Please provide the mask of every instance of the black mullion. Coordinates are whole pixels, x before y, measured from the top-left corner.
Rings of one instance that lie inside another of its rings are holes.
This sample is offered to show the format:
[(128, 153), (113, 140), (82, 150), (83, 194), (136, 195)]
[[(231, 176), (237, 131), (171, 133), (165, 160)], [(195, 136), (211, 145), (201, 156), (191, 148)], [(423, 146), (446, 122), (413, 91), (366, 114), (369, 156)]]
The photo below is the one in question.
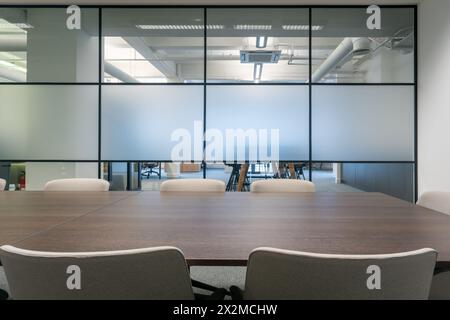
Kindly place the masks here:
[(98, 55), (98, 95), (98, 178), (101, 179), (101, 157), (102, 159), (101, 150), (101, 143), (102, 137), (101, 130), (102, 120), (101, 122), (102, 112), (102, 82), (103, 74), (102, 70), (103, 58), (103, 51), (102, 28), (102, 8), (100, 7), (98, 12), (99, 16), (98, 23), (99, 50)]
[[(186, 8), (234, 8), (238, 9), (243, 8), (266, 8), (270, 9), (283, 8), (306, 8), (304, 9), (313, 8), (348, 8), (346, 9), (355, 8), (355, 9), (362, 8), (367, 8), (368, 5), (178, 5), (146, 5), (142, 4), (120, 5), (99, 5), (79, 4), (79, 8), (86, 8), (90, 9), (94, 8), (133, 8), (137, 9), (144, 8), (165, 8), (169, 9)], [(69, 5), (59, 4), (40, 4), (36, 5), (26, 4), (2, 4), (0, 7), (11, 8), (67, 8)], [(409, 4), (401, 5), (391, 5), (387, 4), (385, 5), (379, 5), (380, 8), (415, 8), (417, 5), (407, 5)]]
[(309, 181), (312, 181), (312, 164), (313, 166), (312, 157), (312, 8), (309, 8), (309, 79), (308, 83), (309, 87), (308, 86), (309, 92)]
[[(246, 82), (237, 82), (233, 83), (227, 82), (222, 83), (208, 83), (208, 86), (307, 86), (310, 84), (306, 82), (268, 82), (266, 83), (262, 82), (258, 83)], [(14, 86), (27, 85), (47, 85), (66, 86), (70, 85), (87, 86), (94, 86), (98, 85), (98, 82), (0, 82), (0, 85), (10, 85)], [(358, 82), (336, 83), (328, 83), (318, 82), (312, 84), (315, 86), (414, 86), (415, 82), (409, 83), (362, 83)], [(205, 83), (184, 83), (180, 82), (176, 83), (166, 83), (160, 82), (144, 83), (146, 82), (138, 83), (110, 83), (102, 82), (103, 85), (114, 86), (203, 86)]]
[(205, 155), (206, 147), (206, 115), (207, 109), (206, 111), (207, 105), (206, 107), (207, 101), (206, 103), (207, 97), (207, 88), (206, 84), (207, 80), (207, 11), (206, 6), (203, 11), (204, 13), (204, 31), (203, 35), (204, 39), (204, 55), (203, 59), (204, 59), (203, 63), (204, 67), (203, 78), (203, 137), (202, 152), (203, 174), (203, 179), (206, 179), (207, 170), (206, 165), (207, 167)]
[(388, 82), (382, 83), (354, 83), (350, 82), (346, 83), (329, 83), (321, 82), (317, 82), (312, 84), (315, 86), (413, 86), (416, 84), (414, 83), (386, 83)]
[[(282, 6), (278, 5), (213, 5), (204, 6), (198, 5), (80, 5), (81, 8), (99, 8), (99, 76), (98, 83), (68, 83), (39, 82), (21, 83), (0, 83), (0, 85), (67, 85), (98, 85), (99, 91), (98, 122), (99, 126), (98, 131), (98, 158), (96, 161), (82, 160), (20, 160), (18, 162), (26, 161), (33, 162), (98, 162), (98, 170), (99, 178), (101, 175), (101, 118), (102, 66), (103, 61), (102, 38), (102, 8), (203, 8), (204, 12), (204, 78), (203, 83), (181, 84), (184, 85), (204, 85), (204, 110), (203, 114), (204, 132), (206, 129), (206, 99), (207, 87), (206, 83), (207, 71), (207, 18), (206, 16), (208, 8), (289, 8), (309, 8), (309, 84), (295, 83), (260, 83), (256, 85), (307, 85), (309, 86), (309, 150), (310, 180), (312, 180), (312, 73), (312, 8), (365, 8), (365, 5), (285, 5)], [(347, 85), (386, 86), (414, 86), (415, 106), (414, 114), (415, 130), (414, 134), (415, 140), (415, 154), (413, 162), (360, 161), (358, 163), (415, 163), (415, 198), (417, 199), (418, 192), (418, 85), (417, 24), (417, 5), (381, 5), (380, 8), (410, 8), (414, 9), (415, 42), (414, 55), (414, 83), (351, 83), (329, 84), (316, 83), (313, 85), (339, 85), (343, 86)], [(31, 8), (66, 8), (68, 5), (1, 5), (0, 7)], [(241, 83), (227, 84), (211, 83), (211, 85), (255, 85), (250, 83)], [(207, 141), (203, 140), (203, 151), (205, 151)], [(203, 174), (206, 178), (206, 166), (205, 164)], [(156, 85), (154, 84), (138, 84), (141, 85)], [(171, 85), (166, 83), (160, 85)], [(333, 161), (342, 163), (344, 161)], [(204, 157), (202, 162), (205, 163)]]
[(132, 164), (131, 162), (127, 162), (126, 167), (127, 165), (126, 173), (127, 171), (126, 179), (127, 183), (126, 187), (126, 191), (132, 191)]
[(414, 89), (414, 124), (415, 128), (414, 133), (414, 138), (415, 142), (414, 149), (415, 149), (414, 156), (414, 160), (415, 164), (414, 173), (415, 177), (414, 186), (415, 193), (414, 197), (416, 202), (418, 199), (418, 86), (417, 88), (418, 82), (418, 53), (417, 46), (418, 42), (417, 27), (418, 22), (417, 19), (417, 5), (414, 8), (414, 84), (415, 82)]

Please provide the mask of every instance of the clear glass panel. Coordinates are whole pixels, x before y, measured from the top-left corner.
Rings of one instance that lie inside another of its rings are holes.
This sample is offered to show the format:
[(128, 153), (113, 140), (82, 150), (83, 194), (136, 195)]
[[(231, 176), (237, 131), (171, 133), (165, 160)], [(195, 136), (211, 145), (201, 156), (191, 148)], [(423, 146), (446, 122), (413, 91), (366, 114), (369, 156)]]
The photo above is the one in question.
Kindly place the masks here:
[(56, 179), (79, 178), (98, 178), (98, 162), (11, 162), (0, 162), (0, 178), (7, 180), (7, 185), (6, 189), (10, 191), (37, 191), (42, 190), (48, 181)]
[(207, 14), (208, 27), (207, 31), (208, 37), (207, 42), (208, 82), (307, 82), (309, 75), (309, 9), (277, 8), (237, 8), (233, 9), (221, 8), (219, 9), (208, 9)]
[(204, 81), (204, 30), (203, 9), (158, 9), (154, 8), (148, 9), (139, 8), (135, 9), (102, 9), (102, 31), (104, 47), (104, 82), (122, 82), (131, 83), (135, 82), (154, 83), (176, 82), (183, 83)]
[(201, 162), (178, 163), (160, 162), (143, 162), (141, 165), (141, 190), (150, 190), (155, 191), (159, 190), (162, 182), (168, 179), (203, 179), (203, 170)]
[(66, 14), (66, 8), (16, 8), (0, 8), (0, 82), (98, 82), (98, 59), (99, 51), (98, 28), (98, 9), (90, 8), (82, 8), (80, 12), (80, 29), (68, 29), (66, 21), (76, 13)]
[(231, 161), (302, 160), (309, 158), (309, 120), (308, 86), (269, 86), (247, 85), (239, 86), (215, 85), (207, 87), (207, 125), (206, 138), (207, 142), (206, 155), (206, 161)]
[(381, 29), (368, 29), (368, 22), (371, 27), (373, 14), (367, 14), (367, 7), (363, 8), (323, 8), (313, 9), (312, 24), (317, 26), (313, 33), (312, 45), (313, 82), (340, 83), (352, 82), (357, 83), (414, 83), (414, 8), (381, 8), (380, 15)]
[[(207, 163), (206, 177), (210, 179), (215, 179), (224, 181), (226, 184), (226, 190), (231, 192), (238, 191), (249, 191), (251, 183), (258, 180), (271, 179), (296, 179), (309, 180), (309, 170), (307, 161), (301, 162), (297, 161), (293, 162), (271, 161), (265, 162), (235, 163)], [(245, 175), (245, 179), (239, 181), (240, 175)]]
[(163, 161), (178, 160), (183, 161), (202, 160), (203, 108), (203, 86), (166, 86), (162, 85), (134, 86), (105, 85), (102, 89), (102, 158), (106, 160), (118, 161), (125, 160), (156, 160)]
[(0, 106), (0, 159), (13, 160), (96, 160), (98, 156), (98, 86), (54, 85), (22, 85), (18, 86), (6, 85), (0, 85), (0, 95), (2, 99)]
[(313, 86), (312, 130), (313, 161), (414, 161), (414, 86), (350, 86)]
[(314, 163), (312, 177), (315, 184), (317, 192), (381, 192), (410, 202), (414, 202), (414, 164), (410, 163)]

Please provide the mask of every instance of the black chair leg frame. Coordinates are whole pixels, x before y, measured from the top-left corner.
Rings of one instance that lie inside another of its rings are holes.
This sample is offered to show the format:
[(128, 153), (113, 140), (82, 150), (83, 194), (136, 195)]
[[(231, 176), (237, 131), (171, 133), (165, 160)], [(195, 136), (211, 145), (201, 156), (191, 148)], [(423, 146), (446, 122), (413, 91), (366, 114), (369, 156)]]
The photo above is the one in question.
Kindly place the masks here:
[(244, 292), (243, 290), (236, 286), (231, 286), (229, 292), (230, 290), (230, 293), (232, 300), (243, 300), (243, 296)]
[(194, 280), (191, 279), (192, 285), (193, 287), (213, 292), (210, 295), (195, 293), (195, 296), (196, 300), (224, 300), (225, 296), (230, 295), (229, 291), (223, 288), (219, 288)]
[(9, 297), (8, 293), (5, 291), (0, 289), (0, 300), (7, 300)]

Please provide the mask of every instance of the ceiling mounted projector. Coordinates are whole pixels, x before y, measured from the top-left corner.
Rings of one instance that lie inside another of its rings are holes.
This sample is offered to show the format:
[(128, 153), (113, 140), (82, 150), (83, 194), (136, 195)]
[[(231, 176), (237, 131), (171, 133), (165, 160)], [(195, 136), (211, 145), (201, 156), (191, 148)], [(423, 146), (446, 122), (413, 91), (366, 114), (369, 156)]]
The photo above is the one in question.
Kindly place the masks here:
[(278, 63), (279, 60), (281, 55), (281, 50), (241, 50), (240, 53), (240, 62), (243, 63)]

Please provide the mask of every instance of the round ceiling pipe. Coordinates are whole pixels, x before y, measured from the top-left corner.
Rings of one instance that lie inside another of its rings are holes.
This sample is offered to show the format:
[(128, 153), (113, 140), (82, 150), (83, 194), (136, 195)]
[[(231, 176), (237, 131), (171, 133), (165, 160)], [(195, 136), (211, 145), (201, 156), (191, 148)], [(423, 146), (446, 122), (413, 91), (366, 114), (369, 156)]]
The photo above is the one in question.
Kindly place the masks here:
[(367, 54), (371, 52), (370, 40), (367, 38), (345, 38), (331, 54), (327, 58), (319, 67), (312, 76), (312, 82), (318, 82), (327, 75), (338, 66), (344, 63), (348, 59), (355, 55), (356, 56), (361, 56)]

